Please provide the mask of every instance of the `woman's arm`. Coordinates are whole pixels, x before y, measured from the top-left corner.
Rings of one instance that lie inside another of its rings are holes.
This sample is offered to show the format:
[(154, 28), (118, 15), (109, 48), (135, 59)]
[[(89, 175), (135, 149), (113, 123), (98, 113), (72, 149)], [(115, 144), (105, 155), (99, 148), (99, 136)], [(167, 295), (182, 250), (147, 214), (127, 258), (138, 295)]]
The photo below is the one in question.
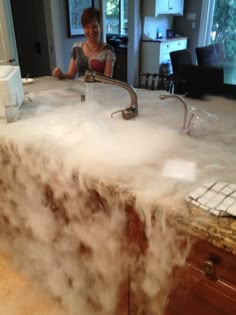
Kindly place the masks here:
[(52, 75), (60, 79), (66, 79), (66, 78), (70, 79), (74, 79), (76, 74), (76, 67), (75, 60), (72, 58), (71, 57), (67, 72), (64, 74), (61, 70), (61, 69), (57, 67), (53, 70)]
[(111, 60), (107, 60), (105, 63), (104, 74), (105, 76), (112, 77), (113, 73), (114, 62)]

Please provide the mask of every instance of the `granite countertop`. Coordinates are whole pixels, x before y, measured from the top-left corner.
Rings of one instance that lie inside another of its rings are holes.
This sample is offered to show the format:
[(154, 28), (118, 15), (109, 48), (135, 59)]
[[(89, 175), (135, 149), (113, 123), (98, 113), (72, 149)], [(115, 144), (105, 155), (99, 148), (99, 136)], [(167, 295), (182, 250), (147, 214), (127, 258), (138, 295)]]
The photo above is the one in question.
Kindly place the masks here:
[[(236, 255), (236, 220), (232, 217), (217, 217), (189, 202), (187, 196), (204, 184), (215, 182), (236, 183), (236, 140), (235, 101), (221, 97), (208, 96), (203, 100), (185, 99), (199, 117), (191, 121), (191, 137), (180, 132), (183, 121), (183, 108), (181, 103), (175, 99), (160, 100), (159, 96), (168, 92), (137, 89), (139, 115), (132, 120), (124, 120), (119, 112), (111, 118), (111, 113), (130, 106), (130, 94), (120, 87), (98, 83), (86, 84), (82, 81), (60, 80), (50, 77), (42, 77), (25, 86), (25, 101), (22, 107), (20, 120), (8, 124), (4, 119), (0, 119), (0, 251), (9, 256), (17, 271), (26, 275), (64, 306), (67, 314), (74, 315), (79, 311), (87, 315), (127, 314), (128, 302), (124, 304), (124, 298), (144, 296), (147, 303), (144, 310), (148, 313), (163, 314), (171, 287), (172, 273), (175, 267), (184, 265), (190, 250), (192, 235)], [(80, 96), (86, 92), (90, 99), (82, 101)], [(138, 307), (137, 313), (143, 310), (142, 302)], [(129, 294), (126, 284), (130, 283)]]
[[(173, 123), (174, 133), (181, 125), (183, 112), (180, 104), (176, 105), (172, 99), (161, 102), (157, 97), (162, 91), (137, 90), (139, 102), (139, 117), (131, 121), (123, 121), (118, 114), (114, 119), (110, 119), (110, 112), (129, 106), (129, 96), (120, 88), (96, 83), (93, 92), (94, 99), (90, 105), (80, 102), (76, 110), (75, 100), (78, 100), (78, 82), (64, 81), (58, 81), (51, 77), (35, 79), (35, 83), (24, 86), (26, 94), (32, 98), (38, 98), (34, 103), (26, 102), (22, 109), (22, 117), (18, 122), (10, 124), (0, 124), (1, 138), (9, 138), (28, 142), (33, 135), (39, 132), (47, 136), (49, 147), (53, 137), (65, 148), (73, 147), (73, 140), (69, 137), (63, 143), (63, 127), (69, 135), (68, 122), (72, 126), (83, 124), (84, 139), (89, 139), (94, 131), (95, 142), (99, 142), (106, 133), (113, 132), (112, 128), (124, 128), (124, 132), (115, 136), (114, 141), (123, 141), (122, 145), (117, 142), (117, 146), (121, 145), (121, 150), (129, 150), (124, 141), (127, 133), (127, 141), (133, 141), (133, 153), (127, 151), (129, 156), (125, 157), (125, 152), (113, 147), (109, 140), (103, 139), (105, 143), (104, 148), (101, 144), (102, 155), (97, 157), (97, 169), (93, 174), (99, 178), (104, 170), (102, 158), (107, 155), (105, 145), (109, 146), (113, 154), (117, 154), (117, 161), (114, 165), (107, 159), (107, 171), (114, 168), (114, 174), (110, 174), (109, 179), (111, 184), (129, 192), (129, 202), (135, 206), (147, 203), (158, 209), (164, 209), (168, 215), (178, 227), (187, 231), (198, 238), (206, 240), (212, 244), (236, 255), (236, 221), (233, 217), (219, 218), (199, 208), (190, 205), (185, 199), (186, 195), (204, 182), (211, 180), (223, 180), (236, 183), (235, 172), (236, 158), (234, 158), (235, 146), (235, 135), (229, 133), (234, 121), (228, 121), (229, 129), (225, 130), (225, 122), (234, 113), (233, 101), (214, 97), (203, 100), (186, 99), (188, 103), (214, 113), (217, 121), (216, 125), (209, 129), (209, 134), (206, 126), (200, 126), (200, 134), (196, 137), (176, 136), (168, 125)], [(191, 155), (196, 146), (196, 151), (208, 150), (208, 154), (202, 154), (199, 160), (196, 160), (197, 167), (194, 181), (186, 175), (184, 179), (165, 178), (162, 184), (166, 189), (166, 193), (158, 189), (158, 178), (162, 172), (156, 172), (158, 167), (163, 168), (163, 164), (159, 164), (151, 155), (156, 155), (157, 161), (159, 157), (158, 150), (166, 161), (169, 158), (195, 161), (195, 156)], [(31, 136), (21, 136), (11, 133), (20, 128), (25, 128), (32, 131)], [(70, 103), (68, 110), (60, 104), (56, 105), (58, 92), (58, 102), (62, 97)], [(156, 131), (152, 126), (163, 121), (167, 116), (165, 133), (156, 125)], [(40, 97), (43, 104), (46, 97), (55, 99), (51, 106), (44, 104), (40, 107)], [(166, 144), (153, 145), (154, 141), (159, 141), (158, 132), (165, 138)], [(145, 139), (149, 139), (150, 145), (145, 145), (146, 153), (139, 149)], [(156, 112), (159, 117), (151, 118), (147, 115), (153, 115), (153, 106), (157, 107)], [(132, 175), (132, 180), (128, 181), (125, 167), (129, 168), (131, 172), (128, 176)], [(82, 106), (89, 106), (89, 116), (83, 112)], [(83, 120), (72, 118), (70, 110), (75, 110), (75, 114)], [(172, 147), (174, 140), (174, 146), (183, 147), (181, 154)], [(122, 104), (117, 106), (114, 99), (122, 97)], [(136, 143), (135, 133), (139, 133), (140, 128), (140, 142)], [(48, 150), (48, 146), (40, 144), (42, 150)], [(90, 159), (86, 153), (82, 164)], [(91, 141), (85, 148), (90, 149), (93, 144)], [(218, 144), (226, 139), (222, 148)], [(145, 190), (140, 186), (145, 180)], [(92, 150), (99, 150), (97, 143)], [(145, 119), (149, 121), (149, 126), (145, 126)], [(40, 150), (35, 141), (35, 150)], [(49, 90), (53, 91), (51, 95), (47, 94)], [(206, 159), (215, 157), (214, 161)], [(105, 107), (101, 107), (101, 103), (105, 103)], [(135, 160), (136, 153), (140, 156)], [(146, 186), (152, 187), (149, 191)], [(47, 122), (52, 123), (47, 127)], [(93, 115), (97, 115), (95, 121)], [(173, 202), (169, 199), (173, 196)], [(185, 146), (191, 148), (186, 150)], [(54, 116), (55, 121), (51, 122)]]

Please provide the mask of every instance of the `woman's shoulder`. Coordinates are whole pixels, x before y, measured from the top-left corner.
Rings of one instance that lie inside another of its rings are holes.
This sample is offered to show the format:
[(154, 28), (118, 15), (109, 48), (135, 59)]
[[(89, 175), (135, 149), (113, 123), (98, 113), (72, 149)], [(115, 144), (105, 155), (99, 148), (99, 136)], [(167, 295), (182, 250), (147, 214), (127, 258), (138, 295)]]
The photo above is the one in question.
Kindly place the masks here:
[(108, 43), (104, 43), (103, 51), (104, 50), (112, 50), (110, 51), (114, 52), (114, 48), (109, 44)]
[(83, 42), (75, 42), (72, 47), (73, 49), (76, 48), (82, 48)]

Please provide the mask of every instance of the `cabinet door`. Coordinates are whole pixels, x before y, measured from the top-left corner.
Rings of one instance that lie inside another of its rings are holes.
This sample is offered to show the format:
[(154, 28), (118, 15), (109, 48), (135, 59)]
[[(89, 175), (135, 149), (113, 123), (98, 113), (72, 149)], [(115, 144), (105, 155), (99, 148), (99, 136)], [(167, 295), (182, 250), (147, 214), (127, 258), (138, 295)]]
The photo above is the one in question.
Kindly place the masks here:
[[(184, 0), (172, 0), (172, 2), (171, 4), (170, 2), (171, 0), (169, 0), (169, 8), (171, 10), (173, 10), (174, 14), (183, 15), (184, 4)], [(171, 8), (172, 5), (172, 9)]]
[(201, 240), (194, 245), (190, 253), (186, 266), (176, 271), (175, 275), (176, 281), (176, 285), (170, 296), (167, 315), (179, 315), (187, 313), (191, 309), (191, 315), (232, 315), (236, 314), (236, 275), (235, 277), (236, 263), (235, 256), (213, 246)]
[(235, 315), (236, 313), (236, 293), (233, 287), (228, 286), (228, 284), (222, 281), (215, 281), (208, 278), (200, 270), (189, 264), (182, 271), (178, 276), (179, 281), (176, 284), (176, 286), (169, 298), (169, 303), (166, 315), (178, 315), (187, 314), (191, 310), (190, 315), (196, 315)]
[(156, 15), (161, 14), (168, 14), (169, 12), (169, 0), (164, 1), (162, 0), (156, 0)]
[(183, 15), (183, 4), (184, 0), (165, 0), (167, 1), (160, 0), (156, 0), (156, 15), (161, 14), (172, 14)]

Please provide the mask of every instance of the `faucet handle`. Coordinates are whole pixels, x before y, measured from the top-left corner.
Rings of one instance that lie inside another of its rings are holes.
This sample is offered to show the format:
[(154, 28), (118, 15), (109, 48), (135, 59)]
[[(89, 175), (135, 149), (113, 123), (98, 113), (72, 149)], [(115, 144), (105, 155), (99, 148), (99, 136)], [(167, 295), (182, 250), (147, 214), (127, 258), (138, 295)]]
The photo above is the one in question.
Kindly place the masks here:
[(95, 73), (96, 72), (87, 70), (85, 71), (84, 80), (86, 82), (91, 82), (91, 83), (96, 81), (95, 78)]
[(122, 117), (126, 120), (128, 120), (133, 118), (138, 115), (138, 112), (136, 108), (132, 107), (129, 107), (123, 110), (120, 110), (116, 111), (111, 114), (111, 117), (113, 117), (113, 115), (120, 112), (122, 113)]
[(132, 107), (129, 107), (123, 110), (122, 111), (122, 117), (127, 120), (131, 119), (138, 115), (138, 112), (136, 108)]

